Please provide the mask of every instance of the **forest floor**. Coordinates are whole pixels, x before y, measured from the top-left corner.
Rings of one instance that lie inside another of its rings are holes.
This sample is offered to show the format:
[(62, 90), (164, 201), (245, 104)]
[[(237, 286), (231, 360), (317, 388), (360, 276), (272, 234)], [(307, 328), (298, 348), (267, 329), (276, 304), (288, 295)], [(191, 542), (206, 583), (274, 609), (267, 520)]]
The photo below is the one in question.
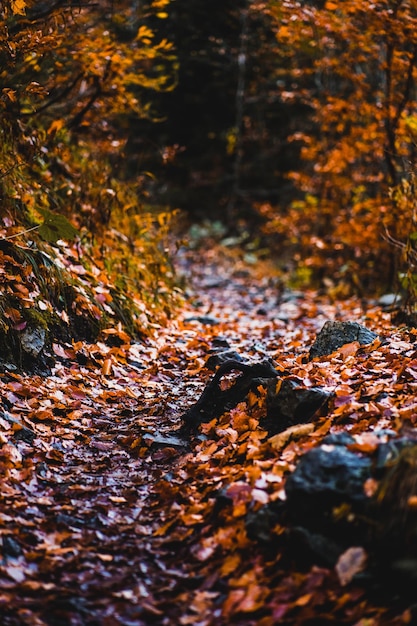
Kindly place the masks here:
[[(330, 434), (348, 431), (355, 439), (356, 452), (366, 454), (376, 449), (376, 429), (400, 430), (405, 422), (413, 427), (417, 366), (414, 330), (392, 328), (389, 315), (374, 304), (348, 300), (334, 303), (312, 291), (300, 293), (284, 289), (272, 265), (212, 242), (193, 251), (180, 252), (176, 269), (187, 278), (185, 305), (168, 328), (155, 329), (154, 337), (134, 344), (120, 328), (109, 329), (98, 344), (55, 345), (56, 364), (50, 377), (1, 374), (0, 383), (4, 409), (0, 416), (0, 529), (2, 558), (0, 562), (0, 612), (2, 626), (89, 626), (194, 625), (355, 624), (359, 626), (412, 623), (413, 615), (407, 604), (369, 596), (365, 585), (354, 577), (363, 566), (341, 560), (348, 570), (344, 578), (338, 569), (311, 562), (301, 564), (284, 554), (280, 541), (286, 529), (277, 522), (270, 530), (273, 539), (261, 541), (259, 528), (248, 532), (248, 519), (273, 503), (285, 503), (285, 482), (301, 456)], [(292, 376), (308, 387), (319, 385), (334, 392), (336, 401), (312, 422), (279, 438), (262, 428), (266, 394), (250, 392), (236, 407), (201, 427), (190, 437), (177, 435), (183, 413), (196, 402), (214, 373), (205, 366), (207, 359), (221, 350), (233, 350), (250, 363), (271, 359), (278, 373)], [(362, 323), (385, 338), (363, 347), (355, 342), (327, 357), (307, 361), (306, 354), (326, 320), (347, 320)]]

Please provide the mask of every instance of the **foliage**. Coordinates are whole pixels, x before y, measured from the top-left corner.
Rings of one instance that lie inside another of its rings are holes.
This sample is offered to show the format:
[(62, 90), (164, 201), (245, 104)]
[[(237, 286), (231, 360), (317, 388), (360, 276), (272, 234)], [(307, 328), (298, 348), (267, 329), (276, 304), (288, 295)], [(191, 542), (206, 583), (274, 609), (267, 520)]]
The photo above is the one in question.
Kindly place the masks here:
[(311, 127), (301, 126), (291, 137), (300, 147), (302, 164), (289, 175), (305, 196), (293, 202), (284, 216), (271, 205), (265, 204), (259, 207), (260, 213), (271, 218), (270, 228), (281, 235), (283, 242), (298, 248), (299, 259), (320, 277), (331, 275), (335, 288), (350, 277), (356, 288), (363, 294), (376, 279), (391, 285), (397, 270), (394, 251), (385, 238), (386, 231), (403, 242), (407, 237), (408, 229), (399, 234), (398, 229), (409, 217), (401, 213), (401, 204), (390, 201), (389, 190), (408, 178), (414, 163), (415, 146), (412, 131), (413, 113), (415, 109), (415, 79), (417, 56), (416, 24), (417, 16), (413, 2), (358, 2), (351, 0), (343, 3), (327, 2), (323, 3), (271, 2), (267, 8), (275, 22), (277, 40), (282, 60), (290, 67), (284, 78), (286, 84), (281, 94), (282, 99), (303, 102), (310, 108)]
[[(124, 270), (113, 289), (125, 294), (117, 306), (124, 322), (130, 307), (129, 328), (132, 332), (143, 332), (143, 309), (163, 319), (175, 299), (169, 296), (172, 274), (165, 250), (169, 215), (165, 209), (151, 210), (143, 205), (140, 196), (142, 184), (140, 178), (125, 182), (119, 173), (131, 117), (152, 117), (151, 111), (141, 95), (147, 91), (171, 90), (175, 83), (176, 63), (171, 44), (146, 25), (150, 17), (157, 14), (161, 20), (166, 2), (155, 2), (139, 13), (132, 2), (119, 3), (117, 11), (107, 0), (79, 4), (48, 0), (41, 4), (20, 0), (3, 3), (0, 13), (0, 52), (3, 68), (0, 77), (1, 139), (0, 168), (2, 233), (5, 240), (12, 241), (24, 249), (28, 246), (47, 251), (53, 258), (58, 252), (49, 245), (77, 239), (79, 262), (87, 272), (91, 271), (90, 254), (100, 269), (100, 280), (106, 291), (115, 280), (115, 273)], [(68, 278), (81, 299), (92, 299), (87, 308), (96, 306), (94, 289), (88, 295), (79, 280), (80, 276), (74, 271)], [(108, 242), (119, 242), (113, 248)]]
[[(417, 270), (415, 178), (410, 174), (416, 132), (414, 83), (417, 39), (414, 4), (403, 0), (268, 2), (137, 1), (8, 0), (0, 7), (0, 367), (1, 412), (0, 417), (0, 612), (8, 625), (61, 623), (212, 624), (412, 623), (416, 569), (416, 329), (392, 329), (388, 314), (366, 300), (345, 299), (352, 285), (364, 296), (371, 282), (401, 271), (411, 311), (416, 299)], [(266, 180), (289, 173), (292, 201), (286, 210), (270, 201), (256, 204), (268, 235), (279, 239), (279, 249), (299, 262), (292, 285), (306, 287), (319, 277), (333, 298), (317, 291), (292, 292), (254, 239), (228, 232), (220, 222), (205, 222), (194, 230), (189, 251), (180, 250), (177, 267), (196, 282), (173, 323), (164, 325), (178, 300), (168, 248), (174, 215), (164, 207), (156, 207), (154, 170), (136, 161), (146, 138), (131, 136), (159, 120), (154, 136), (165, 167), (184, 167), (182, 185), (220, 189), (219, 207), (238, 223), (243, 212), (236, 198), (251, 202)], [(365, 528), (380, 537), (374, 544), (364, 533), (343, 537), (349, 547), (332, 565), (333, 539), (294, 526), (286, 508), (288, 477), (327, 434), (347, 436), (347, 450), (375, 470), (361, 486), (360, 498), (382, 513), (373, 528), (344, 502), (320, 512), (327, 527)], [(195, 404), (216, 366), (223, 359), (254, 364), (256, 373), (273, 372), (273, 378), (254, 377), (238, 405), (228, 406), (237, 371), (223, 367), (210, 422), (194, 423), (196, 432), (182, 439), (184, 413)], [(379, 334), (369, 345), (353, 340), (329, 354), (312, 358), (308, 349), (324, 321), (362, 319)], [(302, 401), (282, 430), (288, 407), (276, 401), (286, 382), (289, 389), (321, 392), (326, 399), (313, 414)], [(398, 565), (409, 572), (410, 602), (401, 584), (392, 588)], [(380, 562), (386, 567), (389, 595), (376, 584)], [(395, 463), (396, 445), (406, 438), (414, 444)], [(175, 102), (173, 117), (163, 121), (157, 116)], [(28, 368), (41, 353), (41, 368)], [(385, 462), (394, 466), (384, 481)], [(395, 266), (392, 250), (401, 251)]]
[[(360, 558), (344, 552), (335, 566), (315, 562), (321, 535), (288, 534), (288, 521), (273, 513), (285, 509), (287, 480), (305, 454), (319, 446), (327, 434), (347, 436), (351, 451), (381, 469), (380, 442), (392, 441), (384, 455), (394, 464), (396, 450), (392, 432), (409, 432), (415, 442), (417, 361), (415, 346), (416, 330), (392, 329), (388, 315), (373, 307), (367, 311), (367, 325), (382, 337), (363, 347), (356, 340), (331, 354), (306, 361), (309, 347), (325, 319), (361, 319), (356, 298), (335, 304), (316, 292), (278, 301), (269, 265), (246, 265), (239, 247), (202, 246), (197, 251), (182, 253), (178, 260), (185, 273), (193, 272), (195, 284), (188, 300), (175, 322), (144, 343), (136, 343), (117, 325), (103, 330), (97, 342), (53, 343), (56, 360), (54, 375), (44, 378), (9, 372), (1, 375), (0, 457), (1, 613), (7, 625), (108, 622), (158, 625), (187, 624), (293, 625), (366, 623), (394, 625), (414, 622), (415, 576), (411, 581), (409, 598), (403, 596), (405, 587), (391, 571), (386, 588), (380, 591), (366, 562), (375, 557), (367, 548), (365, 533), (356, 534), (353, 546)], [(271, 359), (279, 377), (313, 388), (318, 385), (332, 391), (333, 399), (324, 413), (270, 437), (263, 426), (266, 398), (263, 380), (240, 404), (204, 425), (190, 442), (181, 441), (175, 436), (180, 414), (193, 405), (213, 373), (205, 365), (228, 346), (251, 363)], [(414, 446), (386, 478), (367, 479), (361, 496), (363, 500), (381, 499), (377, 531), (381, 537), (380, 553), (396, 558), (393, 536), (408, 548), (406, 563), (415, 575), (416, 459)], [(325, 526), (354, 518), (348, 506), (329, 509)], [(331, 556), (335, 544), (322, 538), (322, 551)], [(314, 497), (314, 514), (323, 514), (322, 501)], [(348, 521), (344, 539), (349, 542), (353, 522)], [(325, 487), (333, 482), (327, 465)], [(207, 324), (207, 311), (217, 322)]]
[(150, 209), (162, 198), (175, 205), (192, 207), (193, 214), (214, 216), (213, 203), (218, 203), (220, 216), (239, 228), (243, 216), (258, 217), (265, 223), (263, 231), (279, 250), (282, 264), (295, 265), (291, 281), (300, 287), (315, 281), (337, 297), (392, 287), (398, 274), (407, 277), (401, 283), (411, 290), (410, 217), (413, 205), (409, 190), (400, 200), (401, 188), (410, 183), (415, 147), (415, 112), (416, 18), (414, 6), (408, 2), (346, 3), (248, 2), (211, 4), (159, 1), (141, 3), (121, 2), (116, 9), (108, 0), (79, 4), (50, 0), (41, 5), (22, 1), (2, 3), (0, 44), (4, 70), (1, 78), (1, 209), (6, 238), (26, 230), (25, 239), (54, 243), (78, 236), (96, 260), (123, 284), (164, 314), (170, 309), (169, 294), (172, 272), (164, 252), (168, 208)]
[(135, 119), (135, 132), (127, 143), (126, 175), (138, 175), (138, 153), (162, 179), (147, 181), (150, 194), (189, 211), (192, 216), (227, 219), (229, 226), (239, 227), (244, 218), (266, 223), (263, 230), (281, 254), (282, 262), (294, 265), (295, 282), (309, 284), (311, 280), (331, 290), (334, 297), (395, 288), (398, 272), (408, 271), (390, 238), (404, 242), (408, 234), (398, 232), (399, 225), (407, 219), (389, 191), (409, 178), (414, 165), (415, 135), (416, 12), (413, 3), (403, 1), (357, 2), (269, 2), (208, 3), (177, 0), (167, 9), (160, 33), (174, 43), (178, 62), (178, 82), (175, 90), (159, 92), (148, 102), (159, 115), (159, 123), (151, 127), (146, 119)]
[(391, 188), (391, 196), (395, 209), (395, 213), (398, 217), (396, 222), (387, 233), (388, 242), (398, 250), (400, 283), (406, 296), (403, 308), (403, 312), (410, 323), (415, 325), (415, 309), (417, 301), (417, 251), (416, 247), (417, 237), (417, 202), (415, 173), (413, 171), (408, 179), (404, 179), (395, 187)]

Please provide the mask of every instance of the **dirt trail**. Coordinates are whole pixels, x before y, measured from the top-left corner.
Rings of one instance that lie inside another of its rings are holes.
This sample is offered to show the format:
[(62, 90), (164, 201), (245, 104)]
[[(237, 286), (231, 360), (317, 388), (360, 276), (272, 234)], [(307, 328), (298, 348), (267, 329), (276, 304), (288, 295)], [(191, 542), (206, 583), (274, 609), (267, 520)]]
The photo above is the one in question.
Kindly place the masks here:
[[(212, 491), (206, 490), (211, 479), (218, 490), (229, 483), (243, 484), (236, 459), (231, 460), (235, 477), (229, 476), (226, 461), (217, 461), (218, 477), (207, 464), (211, 454), (219, 453), (215, 445), (205, 450), (205, 442), (183, 446), (174, 438), (181, 414), (195, 402), (212, 374), (203, 366), (215, 347), (224, 346), (255, 362), (267, 357), (286, 366), (297, 363), (326, 319), (363, 319), (363, 310), (355, 303), (330, 304), (311, 293), (299, 294), (283, 290), (268, 264), (249, 265), (238, 252), (217, 248), (179, 255), (178, 271), (193, 277), (186, 290), (188, 298), (183, 310), (167, 329), (158, 329), (154, 338), (143, 344), (128, 345), (121, 330), (94, 346), (67, 347), (62, 352), (52, 376), (44, 379), (6, 374), (0, 379), (3, 401), (0, 498), (0, 528), (3, 558), (0, 564), (0, 610), (2, 626), (97, 626), (161, 624), (225, 624), (242, 598), (239, 590), (246, 585), (248, 609), (239, 605), (235, 624), (272, 624), (277, 617), (261, 620), (253, 616), (269, 595), (260, 588), (263, 583), (249, 577), (243, 583), (245, 550), (256, 550), (243, 536), (241, 518), (236, 513), (234, 535), (230, 522), (224, 522), (222, 536), (214, 533)], [(267, 559), (253, 553), (252, 576), (259, 576), (258, 567), (272, 568)], [(240, 583), (232, 583), (232, 596), (226, 582), (235, 570), (241, 570)], [(103, 374), (103, 359), (112, 358), (111, 372)], [(272, 459), (265, 459), (255, 467), (272, 467)], [(216, 540), (224, 553), (218, 555)]]

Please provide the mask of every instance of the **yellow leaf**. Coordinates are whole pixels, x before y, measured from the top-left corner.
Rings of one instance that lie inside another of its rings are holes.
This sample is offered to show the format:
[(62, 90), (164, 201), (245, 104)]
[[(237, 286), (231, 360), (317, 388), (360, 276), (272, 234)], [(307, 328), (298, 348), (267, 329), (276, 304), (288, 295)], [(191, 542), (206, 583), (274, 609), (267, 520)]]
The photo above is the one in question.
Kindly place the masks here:
[(309, 593), (301, 596), (295, 601), (295, 605), (298, 606), (306, 606), (310, 602), (312, 595), (313, 594)]
[(138, 40), (149, 40), (149, 41), (153, 38), (154, 34), (152, 30), (147, 27), (142, 25), (139, 29), (136, 38)]
[(332, 11), (337, 9), (338, 7), (338, 3), (329, 1), (325, 3), (325, 9)]
[(232, 572), (236, 571), (241, 562), (240, 556), (236, 554), (229, 554), (223, 562), (221, 569), (222, 576), (226, 576)]
[(308, 435), (314, 431), (315, 427), (314, 423), (309, 423), (305, 424), (300, 424), (292, 426), (288, 428), (284, 431), (273, 436), (268, 439), (268, 441), (275, 450), (279, 450), (283, 448), (290, 440), (297, 439), (304, 436)]
[(278, 39), (283, 38), (288, 38), (291, 34), (291, 32), (288, 26), (285, 25), (281, 25), (278, 30)]
[(24, 0), (11, 0), (11, 7), (13, 14), (24, 15), (25, 15), (26, 1)]

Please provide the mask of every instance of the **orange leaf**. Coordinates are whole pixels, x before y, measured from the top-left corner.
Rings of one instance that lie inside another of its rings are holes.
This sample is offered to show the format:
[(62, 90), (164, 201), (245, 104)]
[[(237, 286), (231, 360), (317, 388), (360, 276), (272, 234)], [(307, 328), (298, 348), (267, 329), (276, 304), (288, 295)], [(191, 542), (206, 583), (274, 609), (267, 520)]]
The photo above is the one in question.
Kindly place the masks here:
[(48, 134), (55, 134), (63, 127), (65, 123), (63, 119), (55, 119), (50, 125), (47, 131)]
[(104, 376), (109, 376), (112, 370), (112, 359), (110, 358), (108, 358), (104, 360), (102, 368), (102, 375)]
[(26, 0), (11, 0), (11, 8), (13, 13), (17, 15), (25, 15), (26, 4)]
[(414, 496), (410, 496), (407, 501), (407, 505), (408, 507), (413, 509), (417, 509), (417, 495), (412, 495)]
[(252, 584), (246, 589), (243, 597), (236, 608), (237, 611), (246, 612), (252, 612), (262, 607), (263, 603), (263, 598), (265, 594), (265, 589), (261, 587), (256, 584)]
[(224, 577), (225, 576), (237, 570), (237, 569), (240, 564), (241, 560), (238, 554), (229, 554), (223, 562), (222, 566), (221, 567), (221, 573)]
[(339, 349), (338, 352), (342, 358), (344, 360), (345, 360), (350, 356), (355, 356), (358, 351), (360, 347), (360, 343), (357, 341), (353, 341), (353, 342), (346, 344)]

